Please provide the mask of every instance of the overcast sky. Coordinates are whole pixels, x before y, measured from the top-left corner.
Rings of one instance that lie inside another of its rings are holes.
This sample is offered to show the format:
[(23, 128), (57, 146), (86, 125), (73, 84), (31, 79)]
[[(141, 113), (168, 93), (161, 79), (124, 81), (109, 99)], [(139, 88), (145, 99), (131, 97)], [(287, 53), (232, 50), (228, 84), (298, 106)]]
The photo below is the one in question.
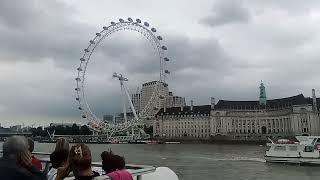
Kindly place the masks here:
[[(171, 72), (168, 82), (170, 88), (176, 95), (185, 96), (188, 102), (193, 98), (195, 105), (209, 104), (211, 98), (237, 100), (256, 100), (258, 96), (258, 87), (261, 80), (265, 83), (268, 98), (278, 98), (296, 95), (302, 93), (306, 96), (310, 96), (312, 87), (318, 90), (316, 95), (320, 96), (320, 52), (320, 2), (316, 0), (303, 1), (299, 0), (270, 0), (266, 1), (236, 0), (163, 0), (159, 1), (141, 0), (99, 0), (82, 1), (76, 0), (63, 1), (43, 0), (0, 0), (0, 7), (0, 120), (3, 125), (18, 123), (41, 125), (50, 122), (73, 122), (86, 123), (81, 119), (75, 100), (75, 85), (76, 69), (79, 65), (79, 59), (88, 43), (103, 26), (108, 26), (111, 21), (129, 17), (142, 19), (157, 29), (157, 33), (164, 38), (163, 42), (168, 48), (168, 57), (172, 60), (168, 68)], [(157, 78), (158, 67), (157, 56), (149, 43), (137, 33), (125, 31), (117, 33), (104, 40), (94, 54), (88, 67), (87, 92), (88, 102), (97, 115), (121, 111), (120, 101), (119, 82), (111, 77), (113, 72), (121, 72), (129, 78), (128, 86), (131, 92), (135, 91), (139, 84)]]

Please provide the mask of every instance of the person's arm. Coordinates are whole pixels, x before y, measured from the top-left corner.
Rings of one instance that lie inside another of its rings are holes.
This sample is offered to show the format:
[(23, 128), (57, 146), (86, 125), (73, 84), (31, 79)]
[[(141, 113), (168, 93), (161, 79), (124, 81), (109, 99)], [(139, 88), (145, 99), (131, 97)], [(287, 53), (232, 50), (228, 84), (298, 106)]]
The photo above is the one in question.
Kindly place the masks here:
[(70, 171), (70, 169), (69, 165), (67, 165), (63, 167), (60, 167), (57, 169), (57, 173), (55, 179), (56, 180), (62, 180), (69, 175)]

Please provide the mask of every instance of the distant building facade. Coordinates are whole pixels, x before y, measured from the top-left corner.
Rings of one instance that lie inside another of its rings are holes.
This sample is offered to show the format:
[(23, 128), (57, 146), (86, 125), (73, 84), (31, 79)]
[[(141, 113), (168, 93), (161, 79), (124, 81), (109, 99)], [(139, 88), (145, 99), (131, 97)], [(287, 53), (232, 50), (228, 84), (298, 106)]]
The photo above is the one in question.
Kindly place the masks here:
[(165, 96), (165, 106), (169, 108), (172, 107), (177, 107), (186, 106), (185, 97), (178, 96), (174, 96), (172, 92), (169, 92), (169, 94), (166, 98)]
[(260, 85), (260, 93), (258, 101), (241, 101), (219, 100), (216, 105), (213, 97), (211, 100), (211, 105), (194, 106), (192, 101), (190, 106), (172, 107), (168, 108), (164, 107), (157, 113), (153, 120), (154, 124), (154, 135), (166, 138), (187, 138), (206, 139), (223, 136), (228, 139), (239, 140), (264, 140), (268, 137), (281, 137), (297, 135), (320, 135), (320, 116), (319, 112), (320, 104), (320, 99), (315, 97), (315, 90), (312, 91), (312, 97), (305, 97), (301, 94), (295, 96), (278, 99), (267, 100), (265, 88), (263, 82)]
[[(133, 94), (131, 94), (131, 99), (134, 107), (137, 113), (146, 113), (143, 115), (148, 116), (154, 116), (159, 110), (160, 109), (166, 107), (168, 108), (173, 107), (179, 107), (184, 106), (186, 105), (185, 98), (180, 96), (174, 96), (172, 92), (169, 92), (169, 89), (168, 84), (162, 82), (156, 81), (150, 81), (152, 82), (143, 83), (142, 86), (141, 91)], [(156, 94), (157, 96), (154, 95)]]
[(211, 120), (211, 105), (194, 106), (192, 101), (191, 106), (186, 106), (165, 108), (161, 109), (154, 118), (154, 123), (153, 127), (155, 136), (159, 136), (165, 138), (196, 138), (206, 139), (210, 137), (211, 133), (211, 128), (210, 124)]
[[(218, 135), (227, 135), (231, 136), (235, 139), (247, 139), (267, 136), (272, 137), (281, 136), (279, 137), (297, 135), (319, 135), (320, 131), (320, 120), (318, 111), (319, 106), (315, 107), (318, 110), (314, 110), (311, 98), (305, 98), (301, 93), (300, 95), (279, 99), (267, 100), (266, 105), (262, 105), (257, 101), (236, 101), (220, 100), (211, 112), (212, 118), (211, 124), (213, 136)], [(318, 103), (319, 99), (317, 99)]]
[(141, 93), (142, 92), (138, 93), (131, 94), (131, 97), (132, 103), (137, 113), (139, 113), (141, 108)]
[[(153, 81), (145, 83), (142, 85), (141, 94), (141, 101), (140, 112), (143, 112), (144, 108), (148, 110), (145, 112), (151, 112), (150, 116), (151, 115), (153, 115), (161, 108), (163, 108), (165, 103), (165, 99), (164, 98), (160, 99), (157, 99), (160, 97), (155, 97), (154, 94), (156, 89), (157, 91), (158, 96), (161, 95), (163, 96), (161, 97), (166, 97), (169, 95), (169, 91), (168, 84), (162, 82), (156, 81)], [(157, 102), (157, 104), (155, 105), (150, 106), (150, 102), (151, 104), (153, 102)], [(159, 109), (149, 109), (147, 108), (153, 108), (156, 107)], [(153, 100), (152, 97), (157, 98)]]

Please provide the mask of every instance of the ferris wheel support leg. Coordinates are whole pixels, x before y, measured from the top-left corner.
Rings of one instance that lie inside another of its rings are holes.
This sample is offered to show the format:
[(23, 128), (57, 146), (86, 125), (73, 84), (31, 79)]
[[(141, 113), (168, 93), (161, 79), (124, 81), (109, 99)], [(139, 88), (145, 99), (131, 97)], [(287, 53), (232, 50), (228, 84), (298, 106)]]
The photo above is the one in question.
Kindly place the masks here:
[(138, 117), (134, 107), (130, 96), (126, 88), (125, 87), (124, 85), (123, 89), (124, 87), (124, 91), (128, 98), (130, 107), (131, 107), (132, 111), (134, 115), (134, 117), (137, 121), (138, 119)]
[(127, 118), (126, 109), (126, 105), (125, 100), (126, 102), (125, 97), (125, 92), (124, 85), (122, 80), (120, 80), (121, 88), (121, 93), (123, 94), (122, 98), (123, 104), (123, 113), (125, 122), (127, 125)]

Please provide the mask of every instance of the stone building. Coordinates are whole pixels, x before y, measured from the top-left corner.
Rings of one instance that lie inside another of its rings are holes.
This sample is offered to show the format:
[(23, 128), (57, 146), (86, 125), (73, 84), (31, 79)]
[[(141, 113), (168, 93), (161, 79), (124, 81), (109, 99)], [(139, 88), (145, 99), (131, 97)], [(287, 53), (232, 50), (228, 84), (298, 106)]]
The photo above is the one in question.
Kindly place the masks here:
[(320, 104), (320, 99), (315, 97), (315, 90), (312, 90), (312, 97), (305, 97), (301, 94), (294, 96), (284, 98), (267, 100), (266, 93), (263, 83), (261, 82), (259, 100), (255, 101), (241, 101), (219, 100), (217, 105), (212, 97), (211, 100), (211, 105), (193, 106), (193, 102), (188, 106), (175, 107), (167, 108), (165, 107), (160, 110), (153, 119), (155, 135), (165, 138), (181, 138), (185, 137), (205, 139), (219, 137), (223, 137), (232, 140), (266, 140), (267, 137), (282, 137), (298, 135), (320, 135), (320, 116), (319, 112)]
[[(319, 115), (318, 111), (314, 110), (311, 98), (305, 98), (301, 93), (300, 95), (279, 99), (267, 100), (265, 106), (258, 103), (260, 101), (236, 101), (220, 100), (211, 112), (212, 118), (211, 124), (212, 130), (212, 136), (221, 135), (225, 135), (230, 136), (235, 139), (251, 138), (272, 137), (299, 135), (319, 135), (320, 130)], [(318, 105), (316, 109), (320, 109)]]
[(211, 128), (210, 124), (211, 118), (210, 112), (212, 106), (210, 105), (194, 106), (192, 100), (190, 106), (173, 107), (167, 108), (166, 107), (161, 109), (154, 118), (154, 123), (153, 127), (155, 136), (159, 136), (165, 138), (195, 138), (193, 139), (203, 138), (201, 139), (209, 138), (211, 133)]
[(226, 135), (235, 139), (246, 139), (251, 138), (256, 139), (268, 137), (279, 137), (297, 135), (320, 135), (320, 124), (319, 107), (320, 99), (316, 98), (314, 88), (312, 91), (312, 98), (307, 98), (300, 94), (295, 96), (278, 99), (267, 100), (265, 88), (261, 82), (259, 101), (240, 101), (220, 100), (211, 112), (212, 118), (211, 124), (212, 130), (212, 136), (221, 135)]

